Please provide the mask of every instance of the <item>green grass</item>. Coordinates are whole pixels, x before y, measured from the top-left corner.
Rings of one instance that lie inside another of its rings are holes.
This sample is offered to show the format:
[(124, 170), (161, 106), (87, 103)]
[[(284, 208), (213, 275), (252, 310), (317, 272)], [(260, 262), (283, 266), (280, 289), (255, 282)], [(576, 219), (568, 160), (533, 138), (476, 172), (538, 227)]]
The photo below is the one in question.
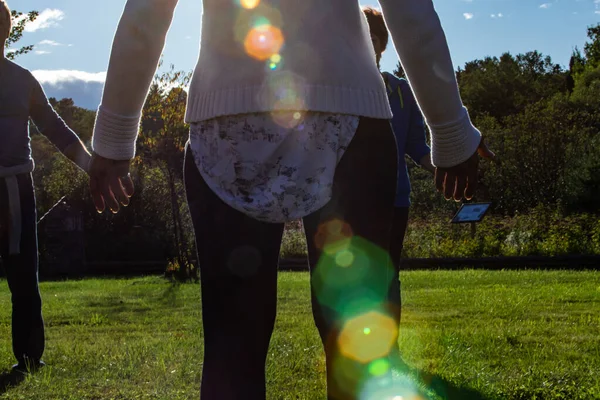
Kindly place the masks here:
[[(400, 341), (403, 356), (418, 384), (434, 399), (442, 392), (451, 398), (466, 399), (469, 392), (493, 399), (600, 399), (600, 272), (538, 272), (440, 271), (436, 272), (407, 272), (403, 274), (403, 319)], [(203, 356), (199, 285), (175, 285), (155, 277), (124, 280), (91, 280), (43, 283), (44, 314), (47, 327), (47, 346), (44, 359), (50, 366), (6, 389), (0, 399), (166, 399), (173, 400), (198, 398)], [(269, 355), (267, 373), (270, 399), (324, 399), (323, 355), (310, 312), (308, 273), (281, 273), (279, 290), (279, 315)], [(0, 361), (6, 373), (13, 360), (10, 341), (10, 296), (5, 281), (0, 284)]]

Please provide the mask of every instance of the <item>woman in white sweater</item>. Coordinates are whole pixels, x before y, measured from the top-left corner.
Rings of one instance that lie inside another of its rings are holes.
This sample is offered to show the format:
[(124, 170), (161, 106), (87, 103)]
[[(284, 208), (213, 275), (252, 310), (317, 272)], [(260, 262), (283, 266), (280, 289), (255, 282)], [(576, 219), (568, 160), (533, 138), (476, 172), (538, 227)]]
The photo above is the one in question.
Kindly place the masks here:
[[(264, 366), (275, 319), (278, 256), (284, 222), (303, 217), (308, 242), (313, 314), (326, 351), (328, 399), (352, 399), (361, 397), (373, 378), (369, 373), (369, 363), (387, 359), (397, 337), (397, 322), (391, 316), (395, 301), (389, 287), (394, 275), (387, 254), (395, 190), (397, 156), (386, 89), (375, 62), (367, 23), (357, 0), (204, 0), (201, 49), (189, 94), (186, 121), (192, 125), (185, 166), (187, 197), (195, 231), (201, 272), (204, 337), (204, 358), (201, 394), (202, 399), (265, 399)], [(177, 0), (128, 0), (115, 37), (103, 96), (93, 136), (94, 155), (90, 169), (92, 195), (99, 212), (108, 207), (115, 213), (134, 191), (129, 176), (129, 161), (133, 158), (141, 111), (161, 54)], [(416, 97), (432, 133), (432, 159), (437, 168), (436, 185), (449, 198), (471, 197), (475, 190), (480, 136), (462, 105), (444, 33), (431, 0), (380, 0), (392, 37)]]

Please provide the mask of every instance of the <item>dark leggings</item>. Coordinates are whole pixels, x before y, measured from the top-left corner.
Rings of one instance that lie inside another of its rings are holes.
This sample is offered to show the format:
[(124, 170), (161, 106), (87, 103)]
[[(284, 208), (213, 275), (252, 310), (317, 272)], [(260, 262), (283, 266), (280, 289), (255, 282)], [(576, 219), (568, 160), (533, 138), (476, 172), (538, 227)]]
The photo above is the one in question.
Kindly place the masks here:
[[(409, 207), (395, 207), (393, 217), (391, 231), (390, 254), (393, 264), (398, 274), (399, 274), (401, 261), (401, 255), (406, 232), (409, 214)], [(398, 322), (400, 319), (400, 303), (398, 303), (397, 316)]]
[[(396, 179), (396, 147), (389, 121), (362, 118), (354, 138), (336, 169), (331, 201), (320, 210), (304, 218), (311, 272), (311, 287), (313, 316), (326, 352), (328, 399), (356, 399), (361, 386), (368, 377), (368, 360), (357, 349), (340, 345), (338, 339), (345, 323), (363, 315), (371, 316), (373, 329), (389, 329), (388, 319), (397, 326), (400, 300), (398, 276), (388, 257)], [(276, 315), (278, 259), (284, 225), (260, 222), (233, 209), (221, 201), (207, 186), (197, 169), (191, 151), (186, 151), (185, 182), (188, 202), (194, 226), (200, 265), (205, 349), (201, 393), (203, 400), (266, 399), (265, 362)], [(396, 344), (396, 330), (386, 334)], [(376, 357), (389, 356), (382, 353)]]
[(20, 194), (22, 221), (22, 231), (19, 255), (9, 255), (8, 217), (8, 199), (5, 181), (0, 178), (0, 256), (3, 262), (8, 283), (12, 296), (12, 334), (13, 352), (18, 362), (30, 361), (35, 362), (39, 361), (44, 351), (44, 324), (42, 316), (42, 304), (38, 284), (38, 254), (36, 208), (34, 191), (31, 175), (27, 174), (17, 176)]

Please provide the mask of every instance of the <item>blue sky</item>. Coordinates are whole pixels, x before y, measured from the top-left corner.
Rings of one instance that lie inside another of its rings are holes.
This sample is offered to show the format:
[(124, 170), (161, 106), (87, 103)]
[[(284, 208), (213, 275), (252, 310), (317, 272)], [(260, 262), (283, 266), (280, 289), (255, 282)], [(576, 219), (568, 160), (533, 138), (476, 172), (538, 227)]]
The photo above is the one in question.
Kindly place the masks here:
[[(446, 32), (455, 66), (462, 66), (465, 62), (490, 55), (498, 56), (507, 50), (514, 54), (536, 50), (552, 57), (554, 61), (562, 65), (567, 65), (574, 46), (582, 47), (586, 39), (586, 27), (600, 22), (600, 0), (434, 0), (437, 9)], [(36, 44), (36, 52), (17, 58), (18, 63), (31, 70), (41, 81), (49, 96), (60, 97), (73, 97), (76, 103), (91, 109), (97, 105), (107, 65), (113, 33), (126, 0), (106, 0), (100, 1), (78, 0), (8, 0), (11, 7), (22, 11), (37, 10), (42, 12), (40, 20), (26, 32), (21, 44)], [(174, 64), (179, 70), (192, 70), (197, 58), (199, 47), (200, 23), (202, 5), (200, 0), (179, 0), (174, 23), (170, 31), (164, 55), (165, 65)], [(398, 61), (394, 51), (391, 47), (384, 56), (382, 64), (383, 69), (392, 70)], [(377, 1), (362, 0), (361, 4), (378, 6)]]

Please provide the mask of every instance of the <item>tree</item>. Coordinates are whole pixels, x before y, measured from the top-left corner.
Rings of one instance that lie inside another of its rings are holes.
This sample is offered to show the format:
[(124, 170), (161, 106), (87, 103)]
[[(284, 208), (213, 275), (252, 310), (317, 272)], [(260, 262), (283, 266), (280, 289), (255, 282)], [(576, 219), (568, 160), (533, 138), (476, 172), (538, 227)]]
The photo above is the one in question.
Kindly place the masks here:
[(170, 198), (172, 239), (174, 241), (175, 257), (179, 267), (177, 273), (179, 280), (186, 280), (195, 275), (195, 268), (190, 261), (192, 253), (190, 245), (190, 224), (185, 221), (186, 213), (185, 196), (183, 186), (183, 162), (185, 146), (189, 136), (189, 127), (184, 121), (187, 97), (186, 89), (191, 79), (191, 73), (176, 71), (172, 65), (170, 71), (157, 76), (150, 89), (143, 111), (140, 136), (138, 142), (138, 156), (142, 166), (158, 167), (166, 179)]
[(70, 98), (64, 98), (60, 100), (50, 97), (49, 102), (66, 123), (85, 143), (90, 143), (96, 116), (95, 112), (79, 107), (75, 106), (74, 101)]
[(402, 78), (406, 79), (406, 74), (400, 62), (398, 62), (396, 68), (393, 72), (393, 74), (399, 78)]
[(558, 65), (553, 63), (550, 57), (545, 57), (537, 51), (533, 51), (515, 56), (505, 52), (501, 57), (487, 57), (482, 60), (476, 60), (466, 63), (464, 70), (458, 70), (458, 77), (460, 84), (462, 98), (469, 109), (473, 118), (492, 116), (502, 123), (504, 118), (523, 112), (527, 106), (543, 99), (549, 99), (557, 93), (567, 91), (567, 73)]
[[(22, 38), (25, 27), (29, 23), (35, 21), (39, 14), (37, 11), (32, 11), (26, 14), (13, 10), (12, 9), (11, 16), (12, 22), (13, 22), (11, 31), (8, 38), (5, 43), (5, 48), (8, 49)], [(11, 50), (6, 53), (6, 59), (13, 60), (18, 56), (29, 52), (33, 50), (34, 45), (27, 45), (15, 50)]]
[(584, 46), (584, 50), (587, 61), (592, 67), (600, 66), (600, 24), (597, 25), (589, 27), (588, 26), (587, 35), (591, 42), (587, 42)]

